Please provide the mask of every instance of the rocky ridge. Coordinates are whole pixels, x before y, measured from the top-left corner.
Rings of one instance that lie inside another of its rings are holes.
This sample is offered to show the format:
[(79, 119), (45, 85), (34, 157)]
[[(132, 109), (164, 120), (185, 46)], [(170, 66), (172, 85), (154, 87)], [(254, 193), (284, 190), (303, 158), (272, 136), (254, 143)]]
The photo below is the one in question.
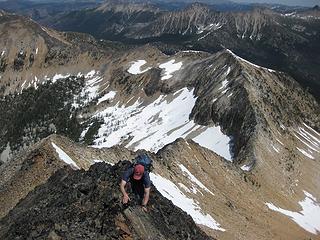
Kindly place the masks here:
[[(194, 223), (190, 217), (163, 197), (154, 188), (147, 214), (137, 204), (124, 209), (119, 202), (118, 180), (124, 170), (130, 162), (121, 162), (114, 166), (103, 163), (96, 164), (87, 171), (74, 171), (69, 168), (60, 169), (44, 184), (33, 191), (24, 199), (4, 218), (0, 222), (1, 228), (0, 235), (2, 239), (31, 237), (35, 239), (59, 238), (78, 239), (180, 239), (211, 239), (202, 232)], [(134, 195), (131, 200), (134, 201)], [(182, 220), (184, 224), (180, 225)]]

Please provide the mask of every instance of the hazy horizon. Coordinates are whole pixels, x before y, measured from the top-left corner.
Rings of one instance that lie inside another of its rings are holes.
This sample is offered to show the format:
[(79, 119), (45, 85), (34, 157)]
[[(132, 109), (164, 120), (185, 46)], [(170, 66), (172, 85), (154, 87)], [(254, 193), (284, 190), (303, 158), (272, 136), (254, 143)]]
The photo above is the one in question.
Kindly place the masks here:
[(320, 0), (308, 0), (304, 1), (300, 0), (232, 0), (233, 2), (242, 3), (264, 3), (279, 4), (293, 6), (306, 6), (311, 7), (316, 5), (320, 5)]
[[(262, 3), (275, 4), (279, 4), (291, 6), (301, 6), (312, 7), (316, 5), (320, 5), (320, 0), (304, 0), (306, 1), (300, 0), (230, 0), (226, 0), (226, 2), (230, 2), (243, 3), (250, 3), (248, 4), (255, 3)], [(43, 2), (76, 2), (76, 0), (65, 0), (67, 1), (61, 0), (20, 0), (23, 1)], [(215, 0), (211, 0), (213, 1), (207, 0), (195, 0), (195, 1), (192, 2), (207, 2), (208, 3), (212, 2), (212, 3), (217, 1)], [(193, 1), (187, 0), (176, 0), (174, 1), (179, 1), (183, 2), (184, 1), (191, 2)], [(0, 2), (3, 2), (8, 0), (0, 0)], [(96, 2), (100, 2), (103, 0), (99, 0)], [(223, 2), (223, 0), (222, 1), (220, 0), (219, 2)], [(82, 0), (82, 1), (86, 1), (86, 0)], [(93, 2), (95, 0), (91, 0)], [(90, 0), (87, 0), (89, 2)]]

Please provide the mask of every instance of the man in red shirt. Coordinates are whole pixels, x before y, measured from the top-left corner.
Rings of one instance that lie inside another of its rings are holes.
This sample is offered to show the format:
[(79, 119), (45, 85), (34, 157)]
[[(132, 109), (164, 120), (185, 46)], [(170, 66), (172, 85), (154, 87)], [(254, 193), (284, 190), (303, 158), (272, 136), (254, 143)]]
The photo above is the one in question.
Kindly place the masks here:
[(126, 190), (126, 187), (129, 182), (132, 192), (138, 197), (141, 202), (141, 205), (144, 211), (148, 211), (146, 207), (149, 200), (151, 183), (149, 173), (142, 164), (137, 164), (133, 166), (131, 166), (123, 173), (122, 180), (120, 184), (120, 189), (123, 195), (122, 202), (123, 204), (127, 204), (130, 199), (130, 198)]

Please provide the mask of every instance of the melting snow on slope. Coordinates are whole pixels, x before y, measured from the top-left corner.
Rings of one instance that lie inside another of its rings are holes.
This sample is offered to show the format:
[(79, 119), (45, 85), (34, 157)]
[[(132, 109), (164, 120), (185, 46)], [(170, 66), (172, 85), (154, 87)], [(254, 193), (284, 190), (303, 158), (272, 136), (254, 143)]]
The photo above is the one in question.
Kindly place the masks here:
[[(85, 77), (86, 81), (85, 86), (82, 90), (79, 96), (76, 96), (75, 99), (74, 103), (72, 105), (73, 107), (78, 108), (79, 108), (79, 104), (76, 102), (76, 98), (79, 97), (81, 97), (82, 98), (81, 103), (83, 105), (87, 104), (95, 98), (97, 97), (99, 88), (99, 83), (104, 79), (100, 76), (100, 72), (98, 71), (93, 70), (89, 72), (85, 75)], [(81, 76), (81, 74), (78, 75)]]
[(150, 172), (150, 177), (154, 185), (161, 194), (168, 199), (172, 201), (173, 204), (179, 207), (190, 215), (197, 224), (204, 225), (212, 229), (216, 230), (225, 231), (225, 229), (221, 228), (219, 223), (218, 223), (208, 214), (203, 213), (200, 207), (194, 200), (189, 198), (183, 194), (175, 184), (167, 179), (162, 177), (159, 175)]
[(70, 74), (62, 75), (64, 74), (55, 74), (52, 79), (52, 81), (54, 84), (57, 80), (66, 78), (70, 76)]
[(173, 76), (172, 74), (177, 71), (182, 67), (182, 62), (175, 63), (175, 61), (174, 59), (159, 65), (160, 68), (164, 69), (165, 72), (161, 79), (161, 80), (165, 80), (169, 79)]
[(116, 92), (112, 91), (110, 91), (110, 92), (106, 94), (100, 98), (98, 100), (97, 105), (104, 101), (112, 99), (116, 96)]
[(55, 144), (56, 143), (51, 142), (53, 147), (54, 147), (59, 156), (60, 159), (69, 165), (71, 165), (73, 168), (80, 169), (76, 163), (60, 148)]
[(281, 151), (275, 146), (273, 144), (272, 147), (274, 150), (275, 151), (278, 153)]
[(222, 82), (222, 86), (218, 89), (220, 90), (225, 88), (228, 84), (228, 80), (225, 80)]
[(251, 165), (244, 165), (240, 168), (244, 171), (250, 171), (251, 169)]
[(103, 160), (93, 159), (95, 160), (93, 160), (91, 165), (94, 165), (96, 163), (102, 163), (103, 162), (108, 164), (112, 166), (114, 165), (114, 163)]
[(128, 70), (129, 73), (134, 74), (134, 75), (143, 73), (149, 70), (150, 69), (151, 69), (150, 67), (145, 69), (146, 70), (141, 70), (141, 67), (147, 63), (145, 60), (138, 60), (134, 62), (133, 61), (131, 66)]
[(189, 116), (195, 103), (196, 99), (193, 95), (193, 90), (189, 90), (186, 87), (173, 94), (165, 95), (161, 95), (153, 102), (146, 106), (138, 100), (130, 106), (119, 106), (119, 103), (112, 107), (107, 108), (101, 112), (96, 114), (96, 117), (100, 117), (104, 118), (104, 122), (98, 132), (98, 137), (95, 141), (94, 147), (110, 147), (114, 145), (120, 144), (127, 139), (127, 143), (126, 147), (135, 150), (140, 149), (144, 149), (155, 152), (180, 137), (187, 139), (192, 139), (201, 145), (214, 151), (229, 160), (231, 159), (231, 155), (229, 151), (229, 143), (230, 139), (220, 131), (220, 127), (209, 127), (196, 124), (193, 120), (189, 120)]
[(179, 166), (182, 171), (183, 172), (187, 174), (188, 179), (189, 179), (203, 189), (208, 192), (212, 194), (213, 196), (214, 194), (201, 182), (192, 174), (191, 173), (184, 165), (180, 164), (179, 165)]
[(270, 203), (266, 203), (269, 209), (279, 212), (289, 217), (294, 221), (301, 227), (310, 232), (314, 234), (318, 234), (320, 231), (320, 203), (309, 193), (305, 191), (304, 192), (304, 193), (306, 197), (305, 199), (299, 202), (299, 203), (302, 208), (303, 209), (299, 212), (295, 212), (283, 209), (275, 206), (274, 204)]
[(320, 153), (320, 134), (312, 128), (306, 124), (304, 122), (303, 124), (305, 128), (301, 127), (300, 127), (295, 131), (294, 135), (300, 142), (304, 144), (306, 148), (304, 150), (300, 147), (296, 147), (297, 150), (304, 155), (311, 159), (315, 159), (313, 155), (315, 153)]

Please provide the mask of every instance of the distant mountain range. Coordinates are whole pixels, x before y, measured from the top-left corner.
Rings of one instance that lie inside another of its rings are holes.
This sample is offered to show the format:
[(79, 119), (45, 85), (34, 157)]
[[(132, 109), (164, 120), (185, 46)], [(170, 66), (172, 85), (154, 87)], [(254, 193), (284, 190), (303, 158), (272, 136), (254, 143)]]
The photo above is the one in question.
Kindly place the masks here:
[(256, 63), (288, 73), (297, 79), (302, 86), (306, 88), (319, 99), (320, 79), (320, 71), (318, 67), (320, 63), (318, 46), (320, 41), (319, 27), (320, 23), (319, 11), (317, 8), (296, 10), (292, 11), (281, 8), (276, 11), (266, 6), (238, 12), (219, 12), (204, 4), (192, 4), (180, 10), (171, 11), (161, 9), (158, 5), (109, 1), (95, 9), (82, 10), (68, 13), (47, 21), (47, 25), (62, 31), (75, 31), (88, 33), (98, 38), (120, 41), (128, 44), (143, 44), (147, 42), (157, 44), (166, 44), (164, 51), (169, 53), (169, 49), (189, 49), (216, 52), (226, 47), (234, 51), (239, 55)]

